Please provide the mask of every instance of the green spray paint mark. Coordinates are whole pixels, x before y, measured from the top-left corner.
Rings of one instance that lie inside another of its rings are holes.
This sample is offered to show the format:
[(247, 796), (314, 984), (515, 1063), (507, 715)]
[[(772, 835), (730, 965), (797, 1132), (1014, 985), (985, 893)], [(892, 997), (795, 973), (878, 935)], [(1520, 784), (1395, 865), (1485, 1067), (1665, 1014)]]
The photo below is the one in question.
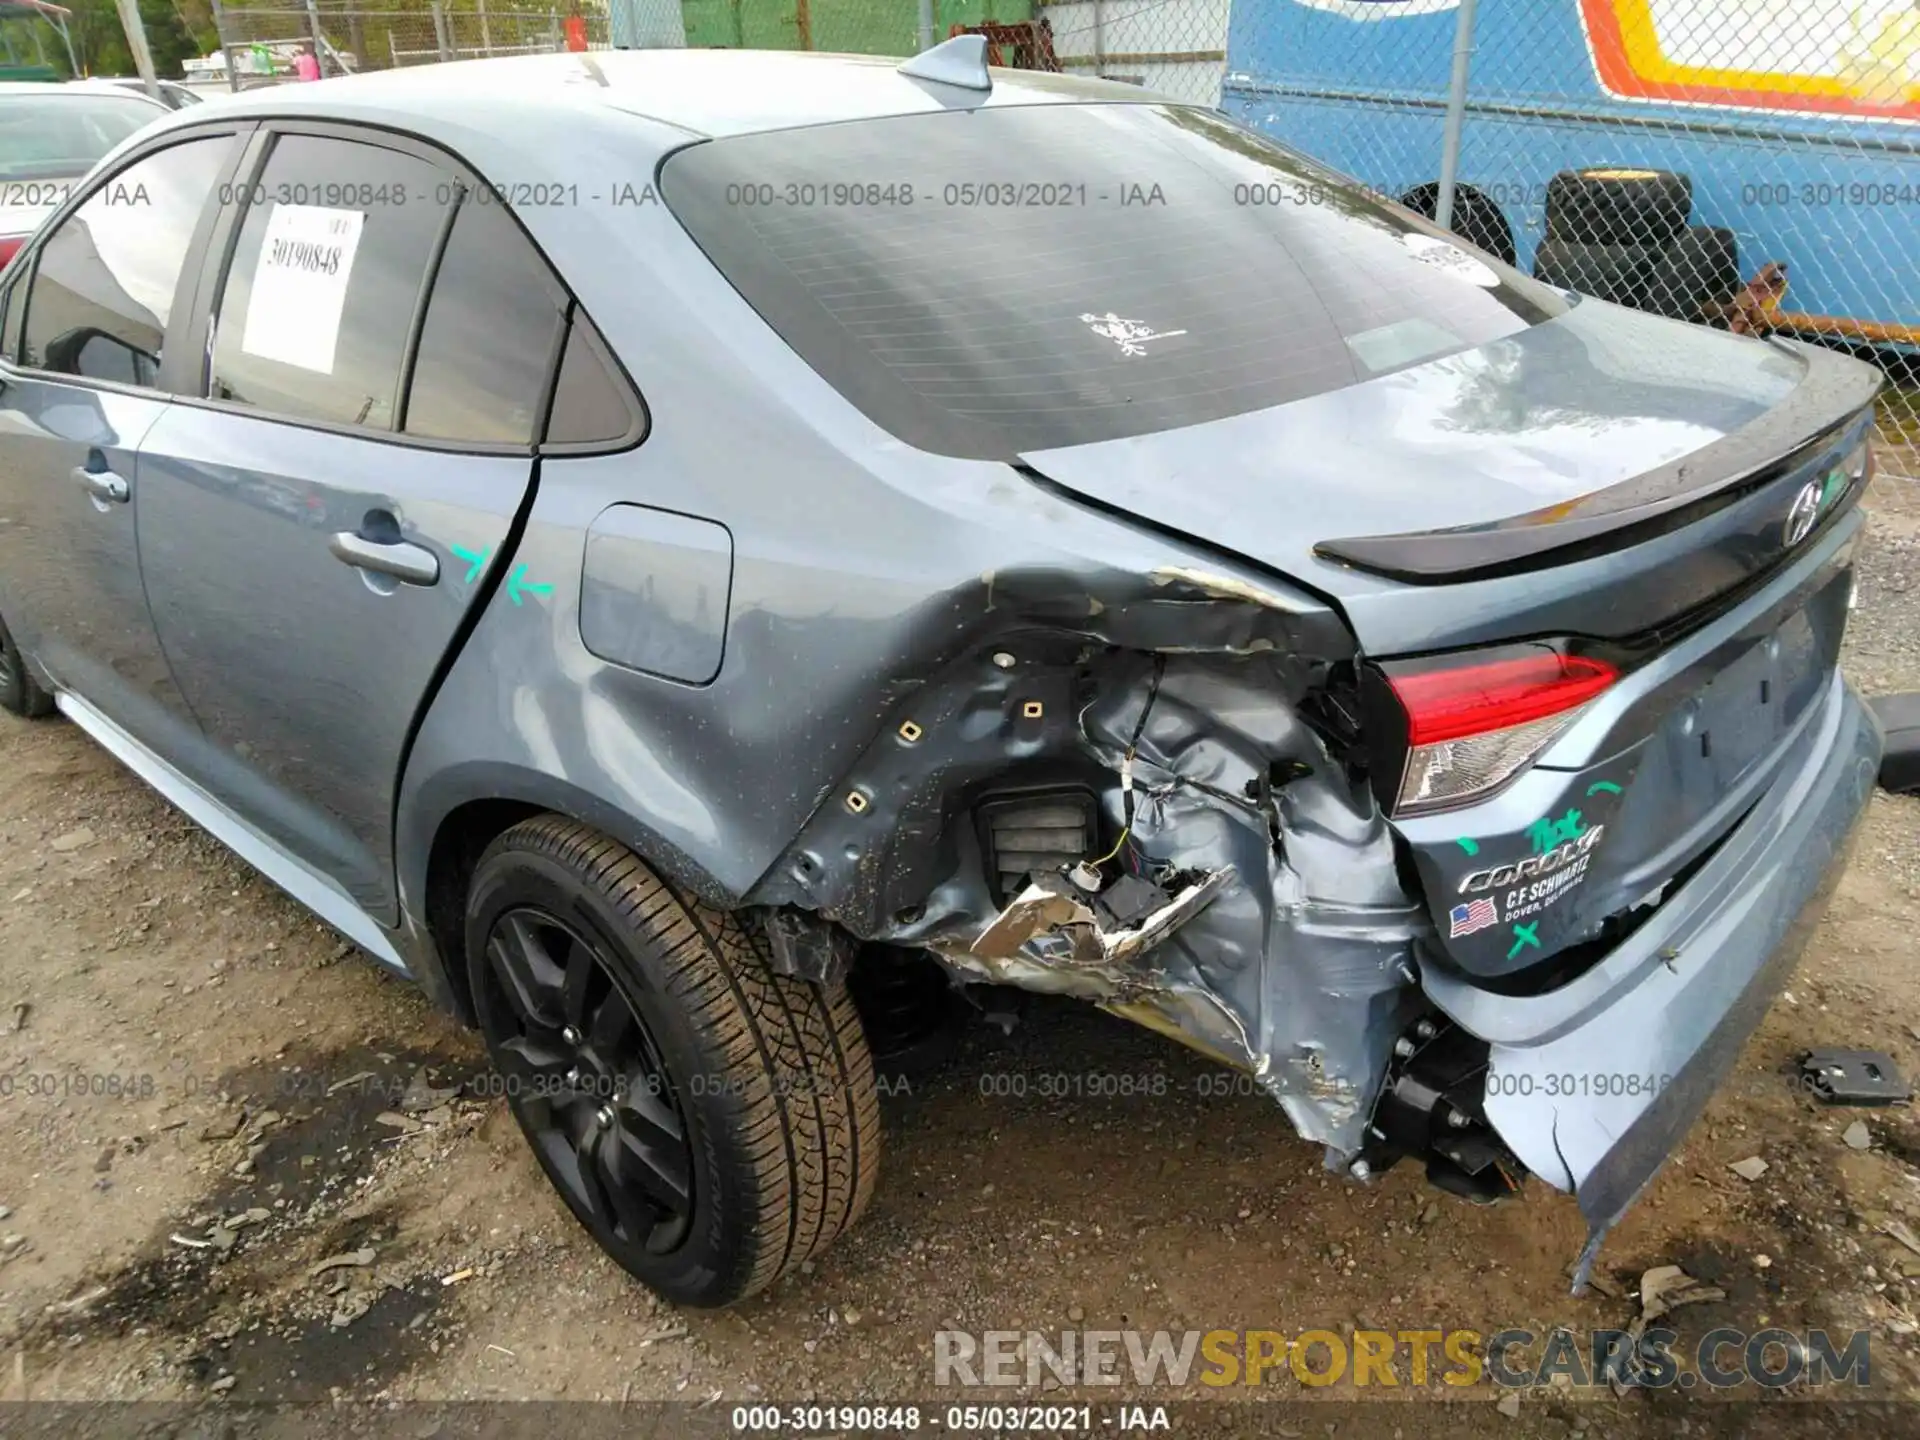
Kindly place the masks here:
[(510, 576), (507, 583), (507, 594), (512, 603), (517, 607), (523, 604), (522, 594), (550, 595), (553, 589), (552, 584), (528, 582), (525, 578), (527, 566), (521, 564)]
[(1850, 483), (1850, 478), (1843, 468), (1835, 467), (1825, 478), (1817, 509), (1823, 510), (1845, 491)]
[(1528, 925), (1514, 925), (1512, 929), (1515, 937), (1515, 943), (1508, 953), (1507, 958), (1512, 961), (1527, 947), (1543, 948), (1536, 934), (1538, 922)]
[(469, 568), (464, 580), (470, 584), (476, 580), (484, 569), (490, 556), (490, 548), (484, 549), (477, 553), (455, 544), (451, 549), (451, 553), (458, 559), (468, 562)]
[(1598, 793), (1607, 793), (1618, 795), (1623, 793), (1622, 787), (1610, 781), (1598, 781), (1588, 787), (1586, 794), (1590, 797)]
[(1479, 845), (1475, 840), (1462, 837), (1455, 841), (1469, 857), (1476, 856), (1479, 852)]
[(1528, 827), (1526, 834), (1534, 854), (1543, 855), (1565, 842), (1577, 839), (1583, 834), (1582, 811), (1570, 809), (1560, 818), (1544, 817)]

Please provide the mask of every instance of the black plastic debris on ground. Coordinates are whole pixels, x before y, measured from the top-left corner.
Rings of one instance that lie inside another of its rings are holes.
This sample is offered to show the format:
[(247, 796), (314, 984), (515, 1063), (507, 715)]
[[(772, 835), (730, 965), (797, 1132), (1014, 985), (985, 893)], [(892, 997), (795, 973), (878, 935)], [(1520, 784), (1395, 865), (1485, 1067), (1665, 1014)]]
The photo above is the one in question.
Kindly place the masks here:
[(1806, 1051), (1797, 1059), (1802, 1085), (1823, 1104), (1865, 1107), (1893, 1106), (1910, 1102), (1912, 1092), (1892, 1058), (1883, 1052), (1829, 1048)]

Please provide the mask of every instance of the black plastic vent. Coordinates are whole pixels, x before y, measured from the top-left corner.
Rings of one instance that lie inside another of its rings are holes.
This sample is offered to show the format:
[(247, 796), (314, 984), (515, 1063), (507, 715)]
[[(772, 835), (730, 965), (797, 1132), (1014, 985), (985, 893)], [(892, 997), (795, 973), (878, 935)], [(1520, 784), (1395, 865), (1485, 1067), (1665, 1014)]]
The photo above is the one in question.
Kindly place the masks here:
[(1019, 891), (1033, 872), (1061, 872), (1094, 854), (1096, 814), (1093, 796), (1081, 788), (1060, 788), (989, 799), (979, 807), (978, 816), (987, 873), (1002, 904)]

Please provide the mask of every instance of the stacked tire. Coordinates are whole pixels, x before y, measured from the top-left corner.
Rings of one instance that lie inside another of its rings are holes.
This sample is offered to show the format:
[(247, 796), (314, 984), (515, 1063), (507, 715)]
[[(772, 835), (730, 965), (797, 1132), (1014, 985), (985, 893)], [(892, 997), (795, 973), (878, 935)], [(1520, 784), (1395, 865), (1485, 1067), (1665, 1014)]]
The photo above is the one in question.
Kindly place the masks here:
[(1598, 167), (1562, 172), (1549, 181), (1546, 198), (1546, 237), (1537, 250), (1533, 272), (1542, 281), (1600, 299), (1681, 319), (1700, 321), (1705, 307), (1728, 299), (1740, 285), (1736, 244), (1731, 230), (1691, 225), (1692, 183), (1687, 175), (1649, 169)]
[[(1452, 231), (1463, 239), (1510, 265), (1516, 264), (1516, 248), (1512, 230), (1500, 208), (1482, 192), (1470, 186), (1462, 186), (1456, 192), (1452, 214)], [(1408, 191), (1400, 202), (1414, 212), (1430, 220), (1437, 217), (1439, 187), (1438, 183), (1429, 183)]]

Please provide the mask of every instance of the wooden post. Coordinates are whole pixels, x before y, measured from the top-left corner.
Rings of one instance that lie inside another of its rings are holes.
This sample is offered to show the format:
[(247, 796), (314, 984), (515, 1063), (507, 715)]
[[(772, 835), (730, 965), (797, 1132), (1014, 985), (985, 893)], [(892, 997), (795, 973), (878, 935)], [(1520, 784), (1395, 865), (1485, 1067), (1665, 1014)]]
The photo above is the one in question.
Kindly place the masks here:
[(148, 94), (157, 100), (159, 96), (157, 81), (142, 19), (139, 13), (136, 0), (116, 0), (116, 6), (138, 74)]

